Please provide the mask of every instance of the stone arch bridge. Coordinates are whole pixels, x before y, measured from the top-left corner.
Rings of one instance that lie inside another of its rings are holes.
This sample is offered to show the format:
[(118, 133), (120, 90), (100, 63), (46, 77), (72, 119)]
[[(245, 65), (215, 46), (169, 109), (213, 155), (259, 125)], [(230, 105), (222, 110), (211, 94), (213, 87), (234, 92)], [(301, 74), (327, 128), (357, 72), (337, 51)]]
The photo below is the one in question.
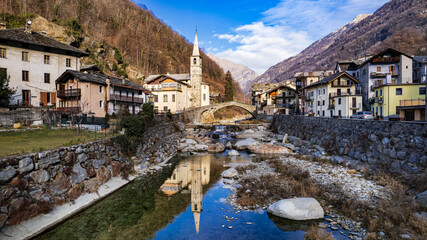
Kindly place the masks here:
[(244, 103), (233, 101), (229, 101), (231, 102), (226, 102), (213, 104), (201, 107), (188, 110), (181, 113), (181, 114), (184, 118), (190, 122), (196, 123), (200, 123), (203, 115), (209, 115), (213, 116), (213, 113), (223, 108), (232, 106), (241, 108), (248, 111), (252, 116), (256, 117), (256, 106)]

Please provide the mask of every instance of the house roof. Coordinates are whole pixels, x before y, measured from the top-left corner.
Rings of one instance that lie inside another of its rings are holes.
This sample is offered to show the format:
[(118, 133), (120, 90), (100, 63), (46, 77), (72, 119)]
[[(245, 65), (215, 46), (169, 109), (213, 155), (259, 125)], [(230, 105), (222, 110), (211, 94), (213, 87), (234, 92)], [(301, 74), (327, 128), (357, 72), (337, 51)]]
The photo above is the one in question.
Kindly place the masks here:
[(308, 88), (313, 87), (319, 85), (326, 84), (344, 75), (348, 77), (352, 80), (358, 83), (360, 83), (359, 81), (352, 76), (346, 72), (338, 72), (330, 76), (324, 78), (320, 80), (319, 81), (309, 85), (304, 88)]
[(94, 72), (103, 73), (103, 72), (96, 64), (92, 64), (90, 65), (83, 65), (80, 67), (80, 71), (83, 72), (87, 71), (88, 72)]
[(186, 73), (187, 74), (166, 74), (152, 75), (148, 76), (145, 80), (145, 82), (148, 82), (159, 77), (160, 76), (167, 76), (171, 77), (171, 78), (179, 81), (183, 81), (190, 80), (191, 78), (190, 74)]
[(414, 59), (412, 60), (423, 63), (427, 63), (427, 56), (416, 56), (412, 58)]
[(390, 48), (388, 48), (384, 50), (375, 55), (368, 59), (364, 62), (361, 64), (360, 64), (359, 68), (363, 66), (367, 63), (372, 61), (373, 59), (383, 55), (386, 53), (390, 52), (398, 55), (403, 55), (409, 58), (413, 59), (413, 57), (397, 50)]
[(297, 72), (294, 76), (294, 78), (305, 77), (317, 77), (321, 76), (330, 75), (334, 73), (334, 71), (332, 70), (325, 70), (323, 71), (317, 71), (301, 72)]
[(184, 85), (189, 85), (181, 80), (177, 79), (173, 77), (171, 76), (173, 75), (156, 75), (156, 77), (149, 80), (147, 81), (146, 79), (145, 83), (148, 84), (152, 83), (156, 81), (159, 83), (160, 83), (167, 79), (171, 79)]
[(79, 79), (79, 81), (84, 82), (89, 82), (105, 86), (107, 86), (107, 79), (111, 80), (110, 81), (110, 84), (121, 87), (137, 89), (137, 90), (148, 91), (148, 90), (137, 84), (125, 79), (108, 76), (104, 74), (96, 73), (85, 73), (72, 70), (66, 70), (56, 81), (56, 83), (63, 83), (69, 80), (71, 77)]
[(27, 33), (24, 28), (16, 28), (14, 29), (6, 29), (0, 30), (0, 44), (17, 47), (35, 50), (55, 53), (64, 55), (77, 56), (79, 57), (84, 56), (88, 56), (89, 54), (75, 47), (65, 44), (39, 33), (35, 32)]
[(265, 93), (270, 93), (281, 88), (285, 88), (294, 92), (295, 92), (297, 91), (289, 86), (285, 85), (281, 85), (266, 91)]

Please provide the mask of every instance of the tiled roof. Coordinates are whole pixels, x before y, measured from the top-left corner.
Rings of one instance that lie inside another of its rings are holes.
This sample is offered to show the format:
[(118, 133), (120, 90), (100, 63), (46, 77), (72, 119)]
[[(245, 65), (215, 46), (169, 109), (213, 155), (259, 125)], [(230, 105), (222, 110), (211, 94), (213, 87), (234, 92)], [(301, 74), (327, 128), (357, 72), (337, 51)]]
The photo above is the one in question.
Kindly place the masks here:
[(140, 90), (147, 91), (149, 91), (144, 88), (143, 87), (128, 80), (109, 76), (103, 74), (95, 73), (85, 73), (72, 70), (68, 70), (62, 74), (56, 81), (58, 83), (68, 81), (70, 75), (82, 82), (90, 82), (106, 86), (107, 84), (107, 79), (110, 79), (110, 84), (117, 85), (115, 86), (120, 86), (137, 89)]
[(170, 76), (170, 77), (179, 81), (183, 81), (190, 80), (191, 78), (190, 74), (161, 74), (157, 75), (151, 75), (146, 78), (145, 81), (146, 82), (150, 81), (160, 76)]
[(79, 49), (69, 45), (62, 43), (37, 32), (26, 33), (23, 28), (18, 28), (14, 29), (6, 29), (0, 30), (0, 44), (11, 45), (15, 42), (24, 43), (28, 46), (20, 46), (23, 48), (33, 49), (35, 47), (45, 47), (44, 51), (50, 51), (55, 49), (65, 51), (64, 53), (58, 52), (58, 54), (71, 55), (84, 56), (88, 56), (89, 54)]

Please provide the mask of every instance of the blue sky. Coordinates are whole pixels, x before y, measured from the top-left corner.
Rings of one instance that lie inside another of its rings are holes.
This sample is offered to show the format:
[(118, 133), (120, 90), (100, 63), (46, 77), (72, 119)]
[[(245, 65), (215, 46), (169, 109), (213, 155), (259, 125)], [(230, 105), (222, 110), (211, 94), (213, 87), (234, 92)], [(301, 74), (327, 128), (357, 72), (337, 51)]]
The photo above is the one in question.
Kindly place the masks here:
[(144, 5), (168, 25), (191, 42), (193, 42), (196, 26), (198, 30), (200, 46), (204, 51), (246, 66), (261, 74), (270, 67), (283, 60), (297, 54), (312, 43), (354, 19), (358, 14), (370, 14), (390, 0), (227, 0), (132, 0), (139, 5)]

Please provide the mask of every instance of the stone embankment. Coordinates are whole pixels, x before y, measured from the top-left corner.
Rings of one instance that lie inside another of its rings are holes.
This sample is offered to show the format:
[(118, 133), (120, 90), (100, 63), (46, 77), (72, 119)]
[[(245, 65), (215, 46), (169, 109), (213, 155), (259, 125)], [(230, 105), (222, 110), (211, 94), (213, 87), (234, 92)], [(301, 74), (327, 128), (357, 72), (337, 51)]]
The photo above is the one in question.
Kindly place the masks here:
[(146, 132), (142, 138), (142, 142), (137, 145), (136, 154), (132, 157), (123, 148), (123, 144), (119, 138), (115, 138), (92, 142), (85, 144), (59, 148), (52, 150), (20, 156), (10, 157), (1, 160), (0, 183), (0, 227), (16, 225), (43, 213), (48, 213), (53, 207), (76, 201), (83, 195), (95, 192), (108, 181), (115, 177), (120, 177), (125, 179), (132, 178), (142, 172), (146, 172), (150, 167), (158, 165), (176, 154), (178, 141), (182, 136), (182, 132), (185, 128), (183, 123), (171, 123), (157, 126)]
[(368, 165), (374, 169), (385, 169), (392, 173), (405, 175), (406, 174), (415, 174), (425, 172), (427, 167), (427, 123), (420, 123), (356, 120), (344, 119), (322, 118), (318, 118), (299, 116), (276, 115), (272, 122), (272, 127), (274, 132), (282, 134), (288, 134), (308, 141), (312, 144), (323, 146), (328, 153), (337, 154), (341, 156), (347, 156), (358, 161), (359, 163)]

